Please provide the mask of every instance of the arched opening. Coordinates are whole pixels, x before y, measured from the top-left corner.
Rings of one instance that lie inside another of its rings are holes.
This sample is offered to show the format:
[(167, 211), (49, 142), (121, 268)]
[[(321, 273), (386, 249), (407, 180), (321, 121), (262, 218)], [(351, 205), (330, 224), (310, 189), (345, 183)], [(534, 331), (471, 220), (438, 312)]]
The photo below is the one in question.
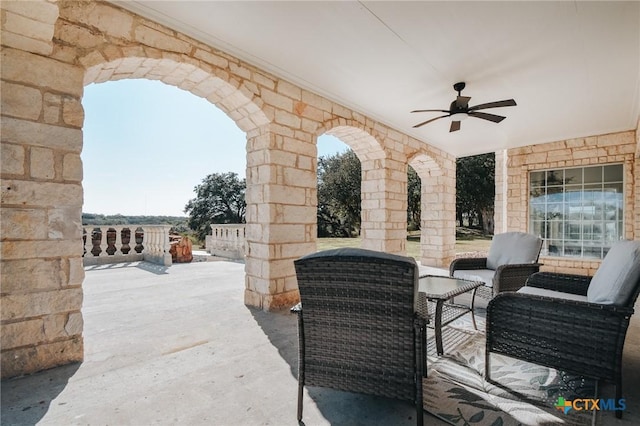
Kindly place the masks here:
[(405, 163), (389, 158), (378, 139), (383, 140), (383, 136), (363, 127), (360, 123), (345, 123), (343, 119), (327, 124), (319, 133), (334, 136), (350, 147), (360, 161), (361, 171), (361, 225), (360, 234), (362, 247), (375, 250), (404, 254), (406, 250), (406, 180)]
[(85, 89), (83, 100), (85, 114), (83, 150), (81, 156), (83, 161), (84, 211), (90, 213), (137, 215), (184, 216), (184, 206), (193, 195), (193, 189), (206, 175), (216, 172), (234, 172), (244, 179), (246, 171), (246, 136), (225, 113), (206, 100), (195, 96), (188, 92), (158, 81), (139, 79), (129, 79), (88, 85)]
[(360, 247), (361, 201), (361, 170), (360, 161), (347, 144), (332, 135), (324, 134), (317, 139), (318, 152), (318, 165), (317, 172), (318, 176), (317, 191), (318, 196), (317, 217), (318, 236), (319, 240), (318, 249), (332, 248), (339, 246)]
[[(135, 215), (177, 215), (183, 210), (187, 201), (195, 196), (193, 190), (209, 173), (233, 171), (244, 180), (247, 169), (247, 142), (259, 127), (269, 122), (263, 112), (243, 91), (218, 77), (211, 71), (200, 69), (194, 65), (171, 60), (133, 57), (120, 59), (90, 67), (85, 73), (86, 127), (84, 136), (85, 184), (86, 202), (100, 210), (95, 213), (121, 213)], [(117, 244), (131, 246), (131, 235), (117, 227), (105, 230), (105, 240), (109, 240), (111, 249), (122, 250)], [(142, 345), (130, 345), (133, 352), (147, 352), (155, 336), (140, 336), (142, 327), (131, 327), (131, 341), (142, 341)], [(140, 306), (141, 314), (130, 312), (125, 304), (122, 309), (143, 321), (153, 321), (168, 308)], [(87, 355), (97, 349), (89, 344), (96, 331), (91, 329), (94, 316), (86, 316), (85, 335)], [(154, 285), (169, 274), (161, 267), (146, 265), (147, 275), (161, 274), (147, 285)], [(122, 120), (130, 124), (127, 134), (118, 134), (106, 127)], [(110, 115), (100, 118), (100, 126), (92, 121), (92, 107), (100, 103), (100, 113)], [(126, 289), (120, 287), (123, 299), (135, 298), (136, 286)], [(149, 123), (141, 122), (142, 118), (132, 113), (131, 107), (145, 110), (143, 116), (152, 117)], [(121, 187), (121, 191), (113, 197), (102, 197), (109, 186)], [(137, 94), (129, 88), (132, 82), (144, 86), (144, 94)], [(143, 245), (161, 245), (164, 237), (160, 236)], [(134, 225), (126, 228), (137, 237), (141, 227)], [(224, 135), (213, 123), (226, 121)], [(241, 279), (234, 284), (241, 293), (245, 282)], [(242, 277), (243, 264), (236, 264), (238, 277)], [(141, 103), (135, 106), (130, 96), (136, 96)], [(146, 278), (140, 276), (136, 281), (143, 286)], [(181, 288), (175, 288), (175, 297), (178, 301)], [(107, 92), (120, 94), (105, 99)], [(159, 351), (173, 350), (156, 345)], [(115, 85), (123, 85), (124, 89), (115, 91)], [(95, 92), (99, 92), (96, 100), (91, 99)], [(145, 309), (149, 319), (142, 319)], [(174, 103), (160, 105), (168, 100)]]
[[(187, 201), (193, 197), (192, 189), (214, 171), (207, 168), (207, 161), (202, 162), (203, 168), (192, 167), (192, 158), (207, 159), (211, 163), (217, 161), (225, 167), (225, 173), (236, 173), (238, 182), (244, 184), (246, 165), (246, 147), (251, 146), (250, 141), (260, 136), (260, 127), (269, 122), (265, 114), (252, 99), (254, 95), (243, 86), (232, 80), (228, 74), (220, 73), (203, 63), (199, 67), (190, 62), (180, 62), (176, 60), (163, 58), (127, 57), (106, 62), (102, 62), (88, 68), (84, 77), (84, 86), (94, 83), (130, 79), (157, 80), (183, 90), (169, 89), (191, 101), (202, 105), (212, 104), (217, 106), (200, 116), (200, 122), (210, 125), (189, 126), (189, 133), (180, 125), (155, 128), (155, 137), (151, 131), (140, 132), (138, 127), (135, 135), (127, 135), (126, 139), (145, 140), (148, 146), (135, 153), (136, 144), (130, 143), (128, 149), (130, 156), (127, 169), (130, 173), (139, 172), (144, 176), (152, 175), (152, 181), (165, 181), (165, 186), (157, 186), (151, 190), (155, 195), (141, 189), (127, 204), (138, 204), (138, 211), (147, 212), (151, 204), (158, 203), (162, 204), (169, 198), (181, 198), (174, 206), (173, 214), (184, 209)], [(198, 141), (183, 141), (198, 128), (203, 145), (211, 147), (216, 130), (210, 126), (222, 118), (233, 125), (225, 131), (226, 137), (241, 138), (245, 143), (224, 140), (216, 152), (194, 152), (203, 149), (185, 146)], [(151, 258), (161, 260), (166, 265), (170, 258), (164, 249), (169, 243), (165, 229), (153, 230), (151, 247), (155, 250)], [(175, 109), (176, 105), (167, 115), (153, 118), (164, 125), (177, 121), (181, 115), (189, 115), (191, 119), (196, 118), (189, 107)], [(231, 160), (228, 155), (234, 151), (228, 148), (234, 144), (238, 148), (242, 147), (242, 165)], [(113, 111), (119, 119), (131, 120), (131, 114), (123, 113), (125, 101), (120, 101)], [(178, 176), (183, 178), (189, 174), (191, 181), (180, 188), (174, 184)], [(174, 144), (162, 147), (157, 146), (158, 140), (173, 136)], [(153, 160), (148, 152), (162, 150), (164, 154)], [(154, 109), (160, 98), (140, 109)], [(128, 235), (116, 233), (116, 240), (121, 240)], [(205, 239), (205, 233), (201, 229), (198, 235), (201, 239)], [(120, 158), (103, 164), (121, 163)], [(127, 176), (124, 172), (121, 176), (111, 176), (111, 179)], [(157, 88), (157, 82), (146, 81)], [(137, 179), (138, 183), (149, 180)], [(197, 97), (190, 97), (189, 92)]]
[[(110, 263), (100, 266), (88, 266), (83, 285), (84, 303), (83, 307), (85, 355), (90, 362), (108, 353), (107, 365), (116, 368), (173, 351), (178, 346), (188, 346), (208, 338), (203, 332), (194, 332), (188, 323), (191, 313), (195, 315), (197, 306), (186, 311), (182, 308), (190, 298), (190, 287), (182, 274), (173, 274), (171, 269), (145, 263), (114, 263), (122, 260), (121, 253), (128, 259), (140, 259), (149, 246), (156, 243), (148, 238), (154, 220), (185, 215), (184, 208), (188, 201), (195, 197), (194, 189), (208, 174), (234, 172), (244, 179), (246, 171), (246, 136), (226, 114), (209, 101), (184, 90), (158, 81), (128, 79), (87, 85), (84, 93), (83, 162), (84, 212), (140, 218), (144, 223), (107, 224), (99, 226), (85, 226), (87, 247), (97, 248), (96, 256), (107, 255), (99, 259)], [(240, 294), (244, 286), (241, 264), (235, 264), (236, 280), (229, 284)], [(157, 321), (172, 323), (163, 339), (158, 339)], [(108, 297), (104, 293), (115, 295), (118, 309), (100, 307)], [(149, 297), (149, 293), (162, 296), (170, 288), (168, 300)], [(204, 265), (187, 265), (196, 274)], [(210, 280), (217, 280), (216, 270), (209, 268)], [(122, 340), (131, 341), (128, 345), (121, 345)], [(217, 293), (219, 298), (229, 294)], [(100, 253), (102, 244), (105, 253)]]

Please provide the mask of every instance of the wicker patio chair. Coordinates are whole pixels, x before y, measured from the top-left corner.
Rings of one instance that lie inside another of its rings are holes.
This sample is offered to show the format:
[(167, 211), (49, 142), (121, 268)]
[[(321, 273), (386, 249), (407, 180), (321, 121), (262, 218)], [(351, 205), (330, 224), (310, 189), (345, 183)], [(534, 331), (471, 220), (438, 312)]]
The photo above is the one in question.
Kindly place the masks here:
[(426, 299), (418, 294), (419, 271), (415, 259), (362, 249), (349, 248), (323, 251), (295, 260), (295, 266), (302, 303), (291, 310), (298, 313), (299, 345), (299, 357), (298, 422), (302, 419), (304, 385), (316, 386), (410, 401), (416, 405), (417, 425), (422, 425), (423, 418), (422, 377), (426, 377), (426, 324), (427, 320)]
[[(517, 292), (499, 294), (488, 303), (486, 321), (486, 353), (485, 378), (490, 381), (490, 353), (497, 353), (579, 375), (609, 381), (616, 385), (616, 399), (622, 398), (622, 353), (627, 330), (640, 289), (640, 241), (622, 241), (615, 244), (606, 255), (593, 278), (581, 276), (540, 272), (531, 276), (524, 287)], [(616, 411), (616, 417), (622, 417), (622, 411)]]
[(542, 239), (530, 234), (519, 232), (506, 232), (508, 233), (497, 234), (493, 237), (488, 256), (479, 258), (462, 258), (456, 259), (450, 264), (449, 273), (451, 277), (475, 281), (485, 282), (485, 287), (479, 288), (478, 294), (488, 299), (503, 291), (516, 291), (523, 286), (528, 278), (534, 273), (538, 272), (541, 264), (537, 263), (542, 246)]

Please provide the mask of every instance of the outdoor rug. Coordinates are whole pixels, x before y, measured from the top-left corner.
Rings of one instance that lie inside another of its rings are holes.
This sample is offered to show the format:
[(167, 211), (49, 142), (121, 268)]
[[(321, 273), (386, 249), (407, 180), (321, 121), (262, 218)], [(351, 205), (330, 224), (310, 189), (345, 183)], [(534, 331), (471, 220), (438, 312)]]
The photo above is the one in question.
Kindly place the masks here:
[[(424, 379), (424, 407), (426, 411), (453, 425), (551, 425), (555, 424), (572, 425), (590, 425), (597, 421), (597, 412), (569, 410), (566, 414), (556, 407), (560, 397), (567, 401), (579, 398), (594, 398), (596, 381), (569, 375), (559, 371), (496, 354), (491, 355), (492, 372), (490, 377), (500, 386), (484, 381), (485, 345), (484, 331), (476, 331), (463, 321), (446, 328), (443, 338), (445, 345), (445, 355), (437, 357), (434, 348), (428, 348), (428, 377)], [(478, 330), (484, 330), (484, 323), (478, 323)]]

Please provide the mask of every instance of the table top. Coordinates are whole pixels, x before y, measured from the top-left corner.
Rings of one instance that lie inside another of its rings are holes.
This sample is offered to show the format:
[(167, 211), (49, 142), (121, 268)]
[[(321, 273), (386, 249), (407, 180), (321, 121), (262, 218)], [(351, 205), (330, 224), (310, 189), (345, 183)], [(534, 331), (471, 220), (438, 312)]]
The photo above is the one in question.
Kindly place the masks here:
[(419, 278), (419, 291), (425, 293), (428, 298), (433, 299), (442, 299), (446, 300), (474, 289), (483, 285), (485, 283), (440, 276), (427, 275)]

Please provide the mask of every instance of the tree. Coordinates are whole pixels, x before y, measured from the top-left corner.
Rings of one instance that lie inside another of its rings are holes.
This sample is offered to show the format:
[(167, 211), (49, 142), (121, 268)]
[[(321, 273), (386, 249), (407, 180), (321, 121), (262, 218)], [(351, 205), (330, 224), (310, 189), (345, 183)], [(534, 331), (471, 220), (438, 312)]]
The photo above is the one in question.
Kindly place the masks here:
[(204, 239), (211, 229), (209, 224), (240, 223), (245, 223), (246, 203), (245, 199), (246, 179), (240, 179), (236, 173), (229, 172), (211, 174), (204, 178), (202, 183), (194, 187), (196, 198), (189, 200), (183, 211), (189, 215), (188, 224), (190, 228), (194, 230), (199, 239)]
[(348, 150), (343, 153), (325, 157), (320, 157), (318, 161), (318, 212), (317, 216), (318, 230), (318, 237), (353, 237), (359, 235), (361, 223), (361, 167), (360, 162), (353, 150)]
[(461, 226), (464, 214), (471, 218), (477, 218), (478, 225), (486, 234), (493, 234), (493, 223), (495, 192), (495, 157), (494, 153), (489, 153), (480, 155), (468, 157), (458, 158), (456, 162), (456, 193), (457, 191), (456, 203), (457, 215)]
[(421, 181), (416, 171), (410, 166), (408, 166), (408, 186), (407, 222), (408, 228), (410, 230), (416, 230), (420, 229), (421, 219)]

